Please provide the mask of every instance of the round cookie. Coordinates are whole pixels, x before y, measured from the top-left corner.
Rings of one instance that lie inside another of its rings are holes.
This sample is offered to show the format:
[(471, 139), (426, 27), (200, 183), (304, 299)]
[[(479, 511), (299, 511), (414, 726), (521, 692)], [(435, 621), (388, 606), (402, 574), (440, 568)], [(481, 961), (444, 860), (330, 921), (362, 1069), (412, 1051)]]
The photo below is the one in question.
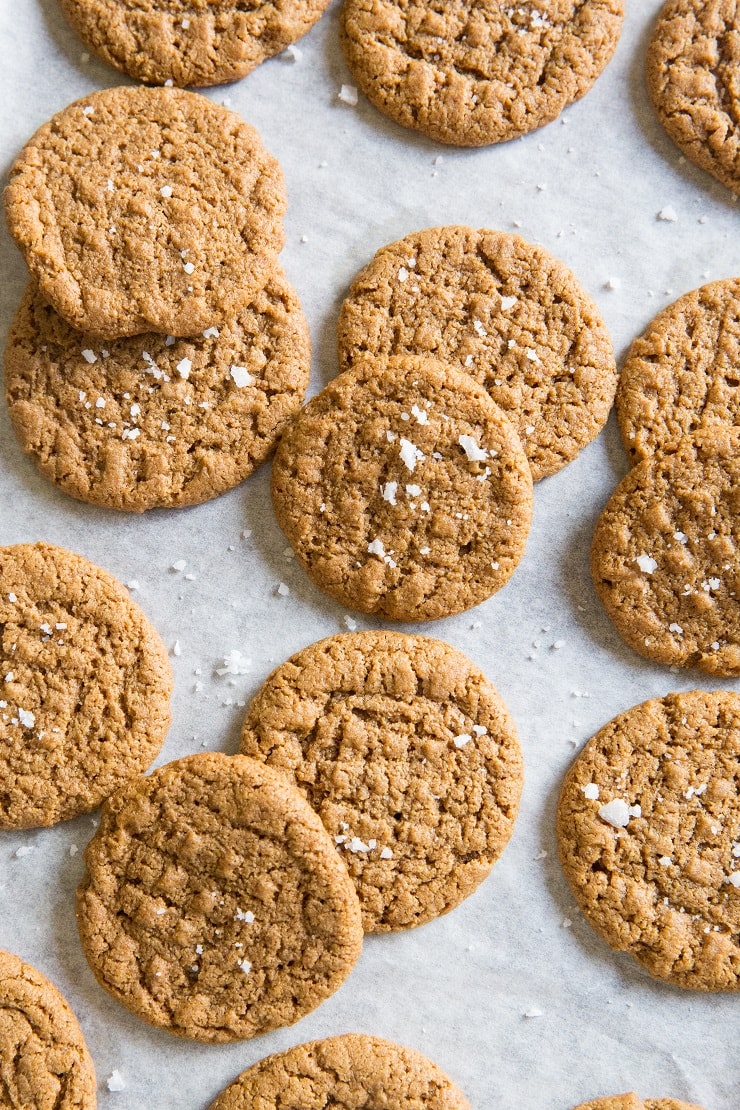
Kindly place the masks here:
[(152, 625), (116, 579), (82, 557), (60, 548), (42, 544), (0, 547), (0, 829), (49, 826), (91, 810), (133, 776), (145, 770), (158, 754), (170, 724), (171, 669), (164, 646)]
[(45, 475), (67, 493), (90, 503), (132, 511), (194, 504), (215, 496), (240, 483), (270, 454), (287, 419), (300, 407), (310, 375), (310, 340), (307, 323), (294, 293), (279, 270), (252, 302), (233, 319), (194, 338), (180, 340), (155, 334), (100, 343), (73, 330), (30, 286), (11, 327), (5, 359), (5, 383), (10, 416), (19, 442)]
[(591, 550), (591, 570), (597, 594), (621, 636), (635, 651), (659, 663), (693, 667), (718, 676), (740, 676), (740, 563), (737, 556), (740, 543), (739, 489), (740, 481), (740, 429), (715, 428), (681, 440), (668, 452), (645, 460), (632, 469), (617, 488), (602, 513), (595, 530)]
[(573, 1110), (703, 1110), (700, 1106), (673, 1099), (653, 1099), (641, 1100), (634, 1092), (622, 1095), (600, 1098), (581, 1104)]
[(601, 431), (610, 410), (618, 377), (610, 337), (597, 309), (571, 272), (549, 253), (515, 235), (460, 226), (423, 229), (381, 249), (355, 279), (341, 310), (338, 328), (340, 365), (344, 370), (365, 354), (378, 358), (410, 354), (435, 357), (475, 377), (513, 422), (526, 451), (535, 481), (562, 468)]
[(544, 12), (533, 5), (511, 5), (501, 0), (450, 0), (432, 5), (422, 0), (345, 0), (342, 16), (342, 47), (358, 86), (376, 107), (401, 125), (421, 131), (437, 141), (462, 146), (479, 146), (512, 139), (547, 124), (588, 91), (613, 55), (622, 28), (624, 0), (566, 0)]
[(285, 1052), (271, 1055), (245, 1071), (217, 1097), (209, 1110), (320, 1110), (372, 1110), (375, 1106), (387, 1110), (470, 1110), (469, 1103), (463, 1094), (437, 1066), (418, 1052), (388, 1041), (362, 1034), (346, 1034), (297, 1046)]
[(558, 806), (557, 831), (561, 862), (579, 907), (595, 930), (615, 950), (628, 952), (654, 976), (685, 988), (708, 991), (738, 990), (740, 979), (740, 694), (695, 691), (651, 700), (618, 715), (590, 740), (567, 774)]
[(36, 969), (7, 951), (0, 951), (0, 1086), (2, 1090), (2, 1105), (10, 1110), (32, 1107), (36, 1110), (96, 1110), (96, 1084), (94, 1067), (78, 1023), (69, 1005), (54, 985)]
[(439, 640), (391, 632), (360, 632), (331, 637), (305, 648), (273, 672), (250, 705), (241, 738), (241, 751), (294, 778), (330, 833), (357, 887), (366, 932), (382, 932), (419, 925), (455, 907), (485, 878), (511, 836), (522, 786), (522, 760), (514, 726), (497, 692), (465, 655)]
[(636, 462), (669, 448), (683, 435), (691, 435), (699, 428), (740, 425), (740, 277), (711, 283), (684, 295), (660, 313), (630, 348), (620, 376), (616, 398), (616, 407), (623, 441), (632, 461)]
[(532, 476), (520, 442), (507, 419), (473, 378), (433, 360), (407, 357), (380, 362), (367, 360), (336, 378), (290, 423), (277, 448), (272, 473), (272, 496), (277, 519), (307, 573), (318, 586), (343, 605), (394, 620), (428, 620), (448, 616), (476, 605), (504, 586), (523, 554), (532, 514)]
[(179, 86), (208, 86), (238, 80), (267, 59), (302, 37), (322, 15), (330, 0), (251, 0), (246, 4), (241, 0), (113, 0), (60, 0), (62, 11), (74, 29), (91, 49), (111, 65), (138, 80), (153, 84), (163, 84), (168, 80)]
[(172, 88), (119, 87), (97, 92), (68, 106), (35, 134), (12, 167), (4, 198), (8, 226), (46, 300), (75, 328), (109, 338), (151, 332), (191, 336), (234, 317), (266, 283), (283, 243), (284, 185), (279, 164), (263, 149), (258, 133), (235, 114), (199, 95)]
[(77, 894), (77, 918), (83, 949), (100, 984), (139, 1017), (177, 1035), (211, 1043), (243, 1039), (296, 1022), (339, 988), (360, 955), (362, 940), (360, 909), (351, 880), (319, 818), (287, 778), (243, 756), (203, 753), (173, 762), (119, 790), (103, 807), (101, 825), (85, 852), (87, 872)]
[(740, 13), (736, 0), (706, 3), (701, 0), (668, 0), (661, 11), (648, 46), (647, 57), (647, 78), (650, 95), (661, 124), (686, 156), (733, 191), (740, 191)]

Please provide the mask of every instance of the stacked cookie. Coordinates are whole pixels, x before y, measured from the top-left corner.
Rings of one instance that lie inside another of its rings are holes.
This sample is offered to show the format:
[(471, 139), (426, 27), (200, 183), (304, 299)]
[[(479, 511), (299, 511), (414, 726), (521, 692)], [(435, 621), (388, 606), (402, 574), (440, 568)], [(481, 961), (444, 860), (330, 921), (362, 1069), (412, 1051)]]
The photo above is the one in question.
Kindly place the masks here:
[(509, 579), (524, 551), (532, 513), (532, 483), (559, 470), (599, 433), (610, 410), (616, 385), (616, 368), (609, 336), (596, 308), (569, 270), (545, 251), (511, 234), (454, 226), (426, 229), (383, 248), (355, 280), (342, 307), (339, 322), (339, 362), (343, 372), (302, 411), (283, 436), (273, 467), (272, 494), (277, 518), (306, 571), (321, 588), (346, 606), (397, 620), (428, 620), (456, 614), (488, 598)]
[(633, 649), (656, 662), (695, 667), (712, 674), (731, 677), (740, 674), (740, 577), (738, 507), (740, 425), (738, 395), (738, 367), (740, 363), (740, 279), (712, 283), (682, 297), (658, 316), (628, 352), (617, 395), (617, 410), (624, 443), (635, 465), (613, 494), (597, 525), (592, 544), (592, 571), (597, 593), (622, 637)]
[(90, 502), (133, 511), (200, 502), (240, 482), (269, 454), (286, 419), (299, 407), (309, 380), (310, 352), (308, 329), (296, 297), (276, 265), (283, 242), (284, 186), (279, 165), (264, 149), (257, 133), (236, 115), (195, 94), (173, 89), (113, 88), (70, 105), (36, 133), (14, 165), (4, 199), (9, 228), (29, 264), (33, 279), (11, 329), (6, 356), (6, 386), (12, 421), (22, 445), (46, 475), (73, 496)]

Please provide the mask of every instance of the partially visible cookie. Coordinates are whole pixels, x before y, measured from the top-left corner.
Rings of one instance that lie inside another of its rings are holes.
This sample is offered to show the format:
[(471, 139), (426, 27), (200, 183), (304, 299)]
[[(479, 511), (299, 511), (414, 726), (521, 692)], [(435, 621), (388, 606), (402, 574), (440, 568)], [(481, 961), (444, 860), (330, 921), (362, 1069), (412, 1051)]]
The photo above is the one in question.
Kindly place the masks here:
[(673, 1099), (651, 1099), (643, 1100), (633, 1093), (604, 1097), (581, 1104), (573, 1110), (703, 1110), (700, 1106)]
[(474, 4), (461, 0), (432, 5), (420, 0), (345, 0), (342, 15), (342, 46), (356, 82), (371, 102), (399, 124), (419, 130), (438, 141), (463, 146), (478, 146), (508, 140), (532, 131), (556, 118), (567, 105), (585, 95), (614, 53), (621, 32), (624, 10), (623, 0), (566, 0), (544, 10), (531, 4), (513, 5), (500, 0), (485, 0)]
[(716, 427), (682, 439), (666, 453), (644, 460), (631, 470), (610, 498), (595, 528), (591, 552), (591, 568), (596, 591), (621, 636), (635, 651), (659, 663), (698, 668), (713, 675), (740, 676), (740, 428)]
[(298, 1110), (372, 1110), (376, 1107), (386, 1110), (470, 1110), (469, 1103), (463, 1094), (437, 1066), (418, 1052), (386, 1040), (361, 1034), (346, 1034), (297, 1046), (285, 1052), (270, 1056), (245, 1071), (217, 1097), (209, 1110)]
[(421, 230), (383, 248), (355, 278), (342, 307), (338, 324), (340, 365), (344, 370), (366, 354), (377, 359), (410, 354), (437, 358), (475, 377), (512, 421), (525, 448), (535, 481), (559, 470), (599, 433), (610, 411), (617, 382), (617, 371), (610, 337), (597, 308), (570, 271), (546, 251), (512, 234), (452, 225)]
[(211, 0), (207, 3), (174, 3), (170, 0), (59, 0), (62, 10), (72, 26), (89, 47), (112, 66), (143, 82), (163, 85), (168, 79), (178, 86), (209, 86), (236, 80), (304, 35), (321, 16), (330, 0), (249, 0)]
[(616, 408), (624, 444), (634, 463), (672, 446), (681, 436), (693, 434), (699, 428), (740, 425), (740, 277), (711, 283), (684, 295), (661, 312), (632, 344), (620, 375), (616, 398)]
[(661, 11), (648, 46), (647, 59), (647, 76), (649, 92), (660, 121), (671, 138), (690, 159), (735, 192), (740, 191), (740, 16), (736, 0), (707, 3), (702, 0), (668, 0)]
[(272, 470), (272, 496), (277, 519), (307, 573), (317, 585), (343, 605), (396, 620), (427, 620), (448, 616), (479, 604), (506, 583), (522, 556), (532, 514), (532, 478), (526, 457), (512, 425), (479, 384), (467, 375), (434, 360), (408, 357), (388, 360), (366, 360), (334, 379), (289, 425), (278, 446)]
[(33, 136), (12, 167), (4, 198), (8, 226), (46, 300), (75, 328), (109, 338), (152, 332), (191, 336), (234, 317), (266, 283), (283, 243), (284, 183), (278, 163), (266, 152), (256, 131), (231, 112), (200, 95), (171, 88), (119, 87), (93, 93), (59, 112)]
[(241, 482), (270, 454), (287, 419), (300, 407), (310, 375), (310, 341), (308, 326), (292, 289), (278, 270), (254, 300), (234, 318), (194, 338), (177, 340), (154, 334), (101, 343), (74, 330), (30, 286), (11, 327), (5, 359), (5, 383), (10, 417), (21, 445), (47, 477), (67, 493), (87, 502), (130, 511), (194, 504), (217, 495)]
[(522, 786), (522, 761), (515, 728), (499, 695), (478, 668), (463, 654), (439, 640), (391, 632), (365, 632), (330, 637), (302, 650), (274, 671), (250, 704), (241, 739), (241, 751), (290, 776), (304, 792), (342, 854), (359, 894), (365, 932), (382, 932), (419, 925), (455, 907), (486, 877), (511, 835)]
[(69, 1005), (54, 985), (36, 969), (7, 951), (0, 951), (0, 1082), (2, 1106), (12, 1110), (26, 1108), (37, 1110), (96, 1110), (96, 1084), (94, 1067), (78, 1023)]
[(557, 830), (561, 863), (579, 906), (595, 930), (615, 950), (628, 952), (654, 976), (685, 988), (708, 991), (740, 989), (740, 694), (695, 691), (650, 700), (619, 715), (591, 739), (566, 776), (558, 807)]
[(360, 955), (362, 940), (360, 910), (353, 884), (320, 820), (288, 778), (244, 757), (205, 752), (169, 764), (119, 790), (103, 807), (101, 824), (85, 852), (87, 872), (77, 894), (77, 917), (83, 949), (100, 984), (140, 1018), (177, 1035), (211, 1043), (244, 1039), (297, 1021), (339, 988)]
[(145, 770), (158, 754), (170, 724), (169, 698), (173, 682), (166, 651), (154, 628), (120, 583), (103, 569), (64, 549), (40, 543), (0, 547), (0, 829), (49, 826), (91, 810), (133, 776)]

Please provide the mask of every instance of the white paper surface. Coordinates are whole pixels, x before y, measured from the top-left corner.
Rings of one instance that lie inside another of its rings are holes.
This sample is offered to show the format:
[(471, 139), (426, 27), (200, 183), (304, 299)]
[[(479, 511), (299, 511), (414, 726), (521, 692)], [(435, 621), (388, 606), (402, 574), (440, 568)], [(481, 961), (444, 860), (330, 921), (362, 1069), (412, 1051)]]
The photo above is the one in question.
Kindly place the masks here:
[[(0, 946), (16, 951), (56, 981), (76, 1011), (96, 1063), (100, 1107), (203, 1110), (235, 1074), (269, 1053), (322, 1036), (360, 1030), (407, 1043), (432, 1057), (458, 1081), (476, 1110), (566, 1110), (585, 1099), (634, 1089), (646, 1098), (672, 1096), (718, 1110), (740, 1107), (739, 998), (683, 992), (653, 981), (629, 957), (613, 955), (578, 914), (558, 863), (552, 823), (560, 782), (577, 749), (613, 715), (648, 697), (693, 688), (737, 687), (651, 665), (624, 646), (596, 601), (588, 571), (588, 550), (595, 517), (627, 467), (613, 416), (605, 433), (565, 470), (536, 487), (534, 523), (525, 559), (508, 585), (492, 600), (461, 617), (417, 627), (468, 652), (501, 691), (518, 723), (526, 765), (526, 787), (514, 838), (483, 888), (447, 917), (407, 934), (368, 938), (361, 960), (341, 991), (296, 1026), (241, 1044), (215, 1048), (182, 1041), (144, 1025), (99, 989), (78, 947), (72, 898), (95, 821), (89, 816), (49, 830), (0, 834)], [(427, 225), (458, 222), (518, 231), (567, 262), (600, 306), (620, 354), (662, 306), (707, 280), (737, 275), (740, 209), (726, 189), (682, 159), (653, 116), (643, 81), (644, 48), (660, 0), (634, 0), (616, 56), (590, 93), (553, 124), (516, 142), (474, 151), (448, 149), (395, 126), (361, 98), (355, 108), (337, 100), (340, 85), (352, 83), (338, 46), (338, 2), (301, 43), (298, 60), (273, 59), (237, 85), (207, 92), (256, 126), (285, 169), (290, 205), (283, 263), (309, 317), (314, 342), (313, 392), (336, 373), (335, 328), (339, 304), (355, 272), (384, 244)], [(134, 516), (79, 505), (43, 480), (15, 443), (4, 404), (0, 406), (0, 544), (47, 539), (77, 551), (141, 588), (134, 594), (170, 647), (179, 640), (172, 724), (159, 764), (202, 748), (235, 752), (243, 707), (273, 667), (315, 638), (346, 630), (343, 610), (313, 587), (293, 561), (271, 512), (267, 466), (241, 487), (202, 507)], [(39, 125), (78, 96), (125, 80), (100, 62), (82, 60), (84, 49), (51, 0), (0, 0), (0, 166), (4, 175), (21, 147)], [(0, 333), (4, 337), (26, 282), (25, 265), (1, 229)], [(235, 647), (254, 661), (248, 676), (216, 679), (213, 668)], [(110, 1094), (105, 1083), (115, 1068), (126, 1088)], [(655, 218), (666, 205), (676, 209), (675, 223)], [(179, 558), (187, 561), (185, 573), (169, 569)], [(353, 613), (360, 628), (380, 626)]]

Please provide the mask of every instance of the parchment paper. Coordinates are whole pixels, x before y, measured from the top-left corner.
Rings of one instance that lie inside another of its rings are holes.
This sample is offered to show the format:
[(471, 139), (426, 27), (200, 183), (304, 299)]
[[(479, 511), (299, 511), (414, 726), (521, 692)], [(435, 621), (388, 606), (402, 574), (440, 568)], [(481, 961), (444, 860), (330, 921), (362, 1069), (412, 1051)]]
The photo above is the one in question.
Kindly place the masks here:
[[(339, 993), (294, 1027), (228, 1047), (201, 1047), (147, 1027), (99, 989), (78, 947), (72, 895), (82, 873), (82, 850), (96, 824), (90, 815), (53, 829), (0, 835), (0, 946), (16, 951), (56, 981), (78, 1016), (97, 1066), (100, 1107), (203, 1110), (236, 1073), (269, 1053), (321, 1036), (361, 1030), (406, 1043), (431, 1056), (463, 1087), (475, 1109), (566, 1110), (585, 1099), (634, 1089), (643, 1096), (681, 1098), (714, 1110), (740, 1107), (739, 998), (683, 992), (653, 981), (629, 957), (612, 954), (579, 915), (557, 862), (553, 825), (558, 786), (577, 749), (613, 715), (652, 695), (724, 684), (647, 663), (623, 645), (595, 598), (588, 571), (588, 549), (595, 518), (627, 465), (613, 416), (604, 434), (564, 471), (536, 487), (535, 518), (526, 556), (510, 583), (494, 598), (468, 614), (419, 628), (468, 652), (501, 691), (518, 723), (526, 764), (526, 788), (513, 840), (481, 890), (450, 915), (413, 932), (367, 939), (360, 962)], [(314, 343), (313, 392), (336, 373), (335, 326), (339, 304), (352, 277), (379, 247), (417, 228), (454, 221), (518, 231), (567, 262), (601, 307), (620, 355), (660, 307), (707, 280), (737, 275), (740, 213), (729, 192), (680, 156), (652, 113), (643, 79), (644, 51), (660, 0), (631, 0), (618, 53), (589, 94), (554, 123), (518, 141), (477, 151), (452, 150), (396, 127), (361, 98), (355, 108), (337, 100), (340, 85), (353, 83), (338, 47), (338, 2), (298, 46), (298, 59), (275, 58), (236, 85), (207, 92), (254, 124), (285, 169), (290, 204), (283, 264), (309, 316)], [(0, 544), (43, 539), (78, 551), (139, 588), (134, 594), (175, 654), (174, 722), (159, 763), (205, 748), (234, 753), (245, 703), (273, 667), (304, 645), (345, 628), (345, 612), (312, 586), (292, 559), (270, 509), (267, 466), (233, 492), (200, 507), (135, 516), (80, 505), (51, 486), (22, 454), (0, 406)], [(32, 131), (69, 102), (93, 90), (125, 82), (115, 71), (89, 58), (51, 0), (0, 0), (0, 165), (3, 175)], [(1, 229), (0, 334), (4, 337), (26, 282), (25, 265)], [(251, 671), (233, 679), (214, 677), (214, 669), (233, 648), (252, 658)], [(111, 1094), (105, 1081), (119, 1070), (126, 1088)], [(656, 219), (666, 205), (675, 209), (675, 222)], [(360, 628), (377, 625), (354, 614)]]

